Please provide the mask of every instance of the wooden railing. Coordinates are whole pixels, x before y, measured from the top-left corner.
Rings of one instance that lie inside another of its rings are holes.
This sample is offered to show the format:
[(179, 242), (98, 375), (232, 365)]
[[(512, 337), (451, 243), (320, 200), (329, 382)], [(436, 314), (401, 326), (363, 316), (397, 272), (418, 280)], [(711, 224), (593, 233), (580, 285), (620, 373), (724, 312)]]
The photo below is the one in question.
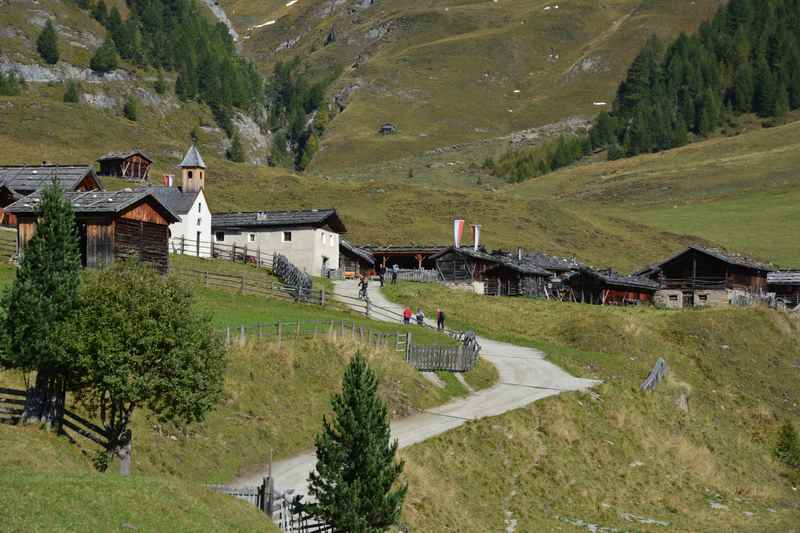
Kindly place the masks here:
[(274, 254), (272, 250), (263, 250), (259, 247), (254, 246), (219, 243), (212, 241), (195, 240), (184, 237), (170, 238), (169, 247), (170, 253), (204, 258), (216, 258), (236, 262), (251, 264), (258, 267), (272, 268)]
[[(440, 273), (436, 270), (403, 269), (398, 272), (398, 280), (401, 281), (428, 283), (434, 283), (442, 281)], [(391, 279), (391, 271), (387, 271), (386, 278)]]
[(663, 286), (667, 289), (696, 289), (705, 290), (726, 289), (726, 282), (725, 278), (704, 277), (697, 277), (695, 278), (668, 278), (660, 280)]
[(18, 422), (23, 414), (26, 403), (25, 399), (27, 395), (25, 391), (8, 388), (0, 388), (0, 421), (14, 423)]
[(326, 305), (327, 296), (325, 289), (310, 289), (302, 287), (288, 285), (276, 281), (266, 280), (257, 276), (236, 275), (191, 269), (172, 268), (171, 273), (185, 280), (196, 283), (200, 283), (206, 287), (234, 291), (240, 293), (282, 298), (322, 306)]

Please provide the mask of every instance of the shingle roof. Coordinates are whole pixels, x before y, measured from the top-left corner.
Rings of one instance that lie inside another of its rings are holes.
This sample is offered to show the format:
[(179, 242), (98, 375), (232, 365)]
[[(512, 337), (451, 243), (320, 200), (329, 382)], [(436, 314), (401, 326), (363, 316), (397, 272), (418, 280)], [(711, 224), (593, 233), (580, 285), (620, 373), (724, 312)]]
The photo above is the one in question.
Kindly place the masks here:
[(438, 253), (448, 249), (448, 245), (363, 245), (362, 248), (373, 253)]
[(148, 156), (143, 152), (138, 150), (129, 150), (131, 151), (117, 152), (111, 152), (104, 155), (97, 159), (98, 162), (103, 161), (109, 160), (126, 159), (130, 157), (135, 155), (139, 155), (152, 163), (153, 159)]
[[(76, 214), (116, 214), (140, 202), (149, 198), (160, 208), (168, 222), (176, 222), (180, 220), (172, 211), (158, 201), (156, 197), (147, 191), (141, 190), (135, 191), (130, 190), (114, 191), (65, 192), (64, 196), (70, 203)], [(38, 191), (6, 207), (7, 212), (17, 214), (35, 214), (40, 212), (42, 191)]]
[(365, 249), (356, 246), (344, 239), (340, 239), (340, 248), (349, 252), (353, 254), (362, 259), (371, 265), (375, 265), (375, 257)]
[(767, 275), (768, 284), (781, 285), (800, 285), (800, 271), (777, 271), (775, 272), (769, 272)]
[(253, 228), (257, 227), (270, 228), (293, 227), (301, 226), (310, 227), (321, 227), (327, 225), (334, 231), (338, 233), (346, 233), (346, 229), (335, 209), (312, 209), (314, 210), (274, 212), (226, 213), (212, 214), (212, 229)]
[(200, 191), (190, 192), (184, 192), (180, 189), (176, 187), (149, 187), (147, 188), (137, 189), (137, 191), (149, 192), (158, 199), (159, 202), (174, 213), (180, 215), (184, 215), (190, 212)]
[(641, 275), (651, 273), (659, 269), (664, 265), (690, 251), (696, 251), (708, 255), (728, 264), (766, 272), (774, 271), (776, 269), (770, 265), (759, 262), (746, 256), (729, 252), (723, 250), (696, 245), (690, 245), (684, 250), (680, 251), (657, 263), (635, 273), (635, 275)]
[(500, 262), (497, 267), (492, 267), (495, 268), (504, 267), (513, 270), (522, 274), (544, 276), (551, 277), (553, 273), (538, 266), (524, 261), (520, 262), (513, 258), (501, 258)]
[(53, 177), (57, 177), (63, 190), (72, 190), (77, 187), (84, 178), (93, 173), (93, 167), (88, 165), (36, 165), (34, 166), (0, 166), (0, 186), (4, 186), (13, 192), (24, 194), (38, 190), (50, 184)]
[(520, 273), (525, 274), (545, 276), (552, 276), (552, 273), (530, 262), (524, 260), (520, 261), (510, 255), (490, 254), (480, 250), (476, 250), (471, 247), (462, 247), (456, 248), (451, 246), (432, 256), (431, 259), (437, 259), (451, 252), (455, 252), (468, 257), (495, 264), (495, 268), (502, 266), (510, 268)]
[(197, 145), (192, 144), (188, 150), (183, 160), (179, 166), (184, 168), (189, 167), (193, 167), (206, 168), (206, 166), (196, 146)]
[(628, 276), (611, 271), (599, 271), (584, 267), (572, 274), (570, 277), (581, 275), (586, 275), (597, 278), (607, 285), (614, 286), (632, 288), (639, 288), (653, 290), (657, 290), (661, 287), (660, 283), (645, 277), (634, 275)]
[(537, 266), (541, 268), (555, 272), (564, 272), (587, 267), (573, 258), (567, 258), (554, 256), (539, 252), (533, 252), (527, 253), (523, 256), (523, 261)]

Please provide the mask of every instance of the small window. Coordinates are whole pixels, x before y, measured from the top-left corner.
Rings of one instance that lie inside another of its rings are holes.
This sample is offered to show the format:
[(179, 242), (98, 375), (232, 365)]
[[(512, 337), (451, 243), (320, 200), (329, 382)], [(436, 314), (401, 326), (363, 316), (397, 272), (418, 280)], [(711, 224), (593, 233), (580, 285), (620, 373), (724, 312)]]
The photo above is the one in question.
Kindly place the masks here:
[(702, 302), (707, 302), (708, 300), (708, 295), (699, 295), (699, 300)]
[(251, 242), (251, 243), (256, 241), (256, 234), (254, 233), (249, 233), (248, 236), (248, 241)]
[(198, 218), (197, 221), (197, 226), (201, 226), (202, 224), (202, 218)]
[(677, 302), (678, 300), (678, 296), (676, 295), (669, 295), (669, 300), (672, 302)]
[(188, 171), (188, 178), (191, 180), (193, 177), (193, 173), (192, 171)]
[(292, 232), (283, 232), (282, 237), (282, 242), (292, 242)]
[(198, 213), (201, 213), (202, 211), (202, 203), (200, 202), (198, 202)]
[(216, 232), (215, 234), (215, 238), (217, 242), (223, 242), (224, 240), (225, 235), (224, 232)]

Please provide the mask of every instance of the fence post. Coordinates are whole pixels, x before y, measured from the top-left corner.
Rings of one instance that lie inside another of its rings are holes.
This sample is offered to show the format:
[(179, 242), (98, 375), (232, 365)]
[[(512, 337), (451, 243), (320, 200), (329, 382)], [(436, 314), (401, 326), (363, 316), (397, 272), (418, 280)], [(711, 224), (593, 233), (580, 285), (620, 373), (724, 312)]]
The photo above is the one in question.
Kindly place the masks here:
[(206, 288), (209, 286), (209, 274), (207, 270), (204, 274), (204, 284)]
[(277, 324), (277, 329), (278, 345), (279, 350), (281, 345), (282, 326), (281, 322), (279, 321)]
[(231, 261), (234, 262), (236, 261), (236, 243), (233, 243), (232, 246), (232, 250)]
[(244, 346), (246, 342), (246, 338), (245, 327), (246, 326), (242, 325), (240, 327), (240, 336), (239, 340), (240, 346)]
[(181, 255), (184, 255), (185, 253), (185, 237), (183, 234), (181, 237)]
[(320, 304), (323, 308), (324, 307), (326, 302), (324, 301), (326, 300), (325, 296), (325, 289), (323, 286), (321, 289)]
[(333, 339), (335, 335), (335, 331), (334, 322), (332, 319), (330, 323), (329, 335), (331, 339)]
[(211, 237), (210, 248), (210, 256), (211, 258), (215, 257), (215, 251), (214, 236)]
[(257, 267), (260, 268), (261, 268), (262, 265), (261, 256), (260, 244), (257, 248)]
[(230, 346), (231, 340), (230, 329), (229, 325), (227, 328), (226, 326), (226, 346)]
[(245, 276), (243, 275), (240, 276), (241, 280), (241, 286), (240, 290), (241, 294), (245, 294)]
[(410, 359), (411, 348), (412, 336), (411, 332), (407, 332), (406, 334), (406, 338), (405, 355), (406, 361), (409, 361)]

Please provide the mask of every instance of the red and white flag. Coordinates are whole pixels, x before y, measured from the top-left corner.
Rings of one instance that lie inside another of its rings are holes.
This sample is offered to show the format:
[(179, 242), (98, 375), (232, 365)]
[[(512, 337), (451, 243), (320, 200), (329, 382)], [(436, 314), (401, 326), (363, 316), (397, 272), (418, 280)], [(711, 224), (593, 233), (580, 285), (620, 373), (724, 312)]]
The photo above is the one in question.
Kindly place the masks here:
[(454, 222), (454, 246), (457, 248), (461, 246), (465, 221), (462, 219), (455, 219)]
[(478, 251), (480, 241), (480, 237), (481, 225), (477, 224), (471, 226), (472, 230), (473, 244), (475, 251)]

